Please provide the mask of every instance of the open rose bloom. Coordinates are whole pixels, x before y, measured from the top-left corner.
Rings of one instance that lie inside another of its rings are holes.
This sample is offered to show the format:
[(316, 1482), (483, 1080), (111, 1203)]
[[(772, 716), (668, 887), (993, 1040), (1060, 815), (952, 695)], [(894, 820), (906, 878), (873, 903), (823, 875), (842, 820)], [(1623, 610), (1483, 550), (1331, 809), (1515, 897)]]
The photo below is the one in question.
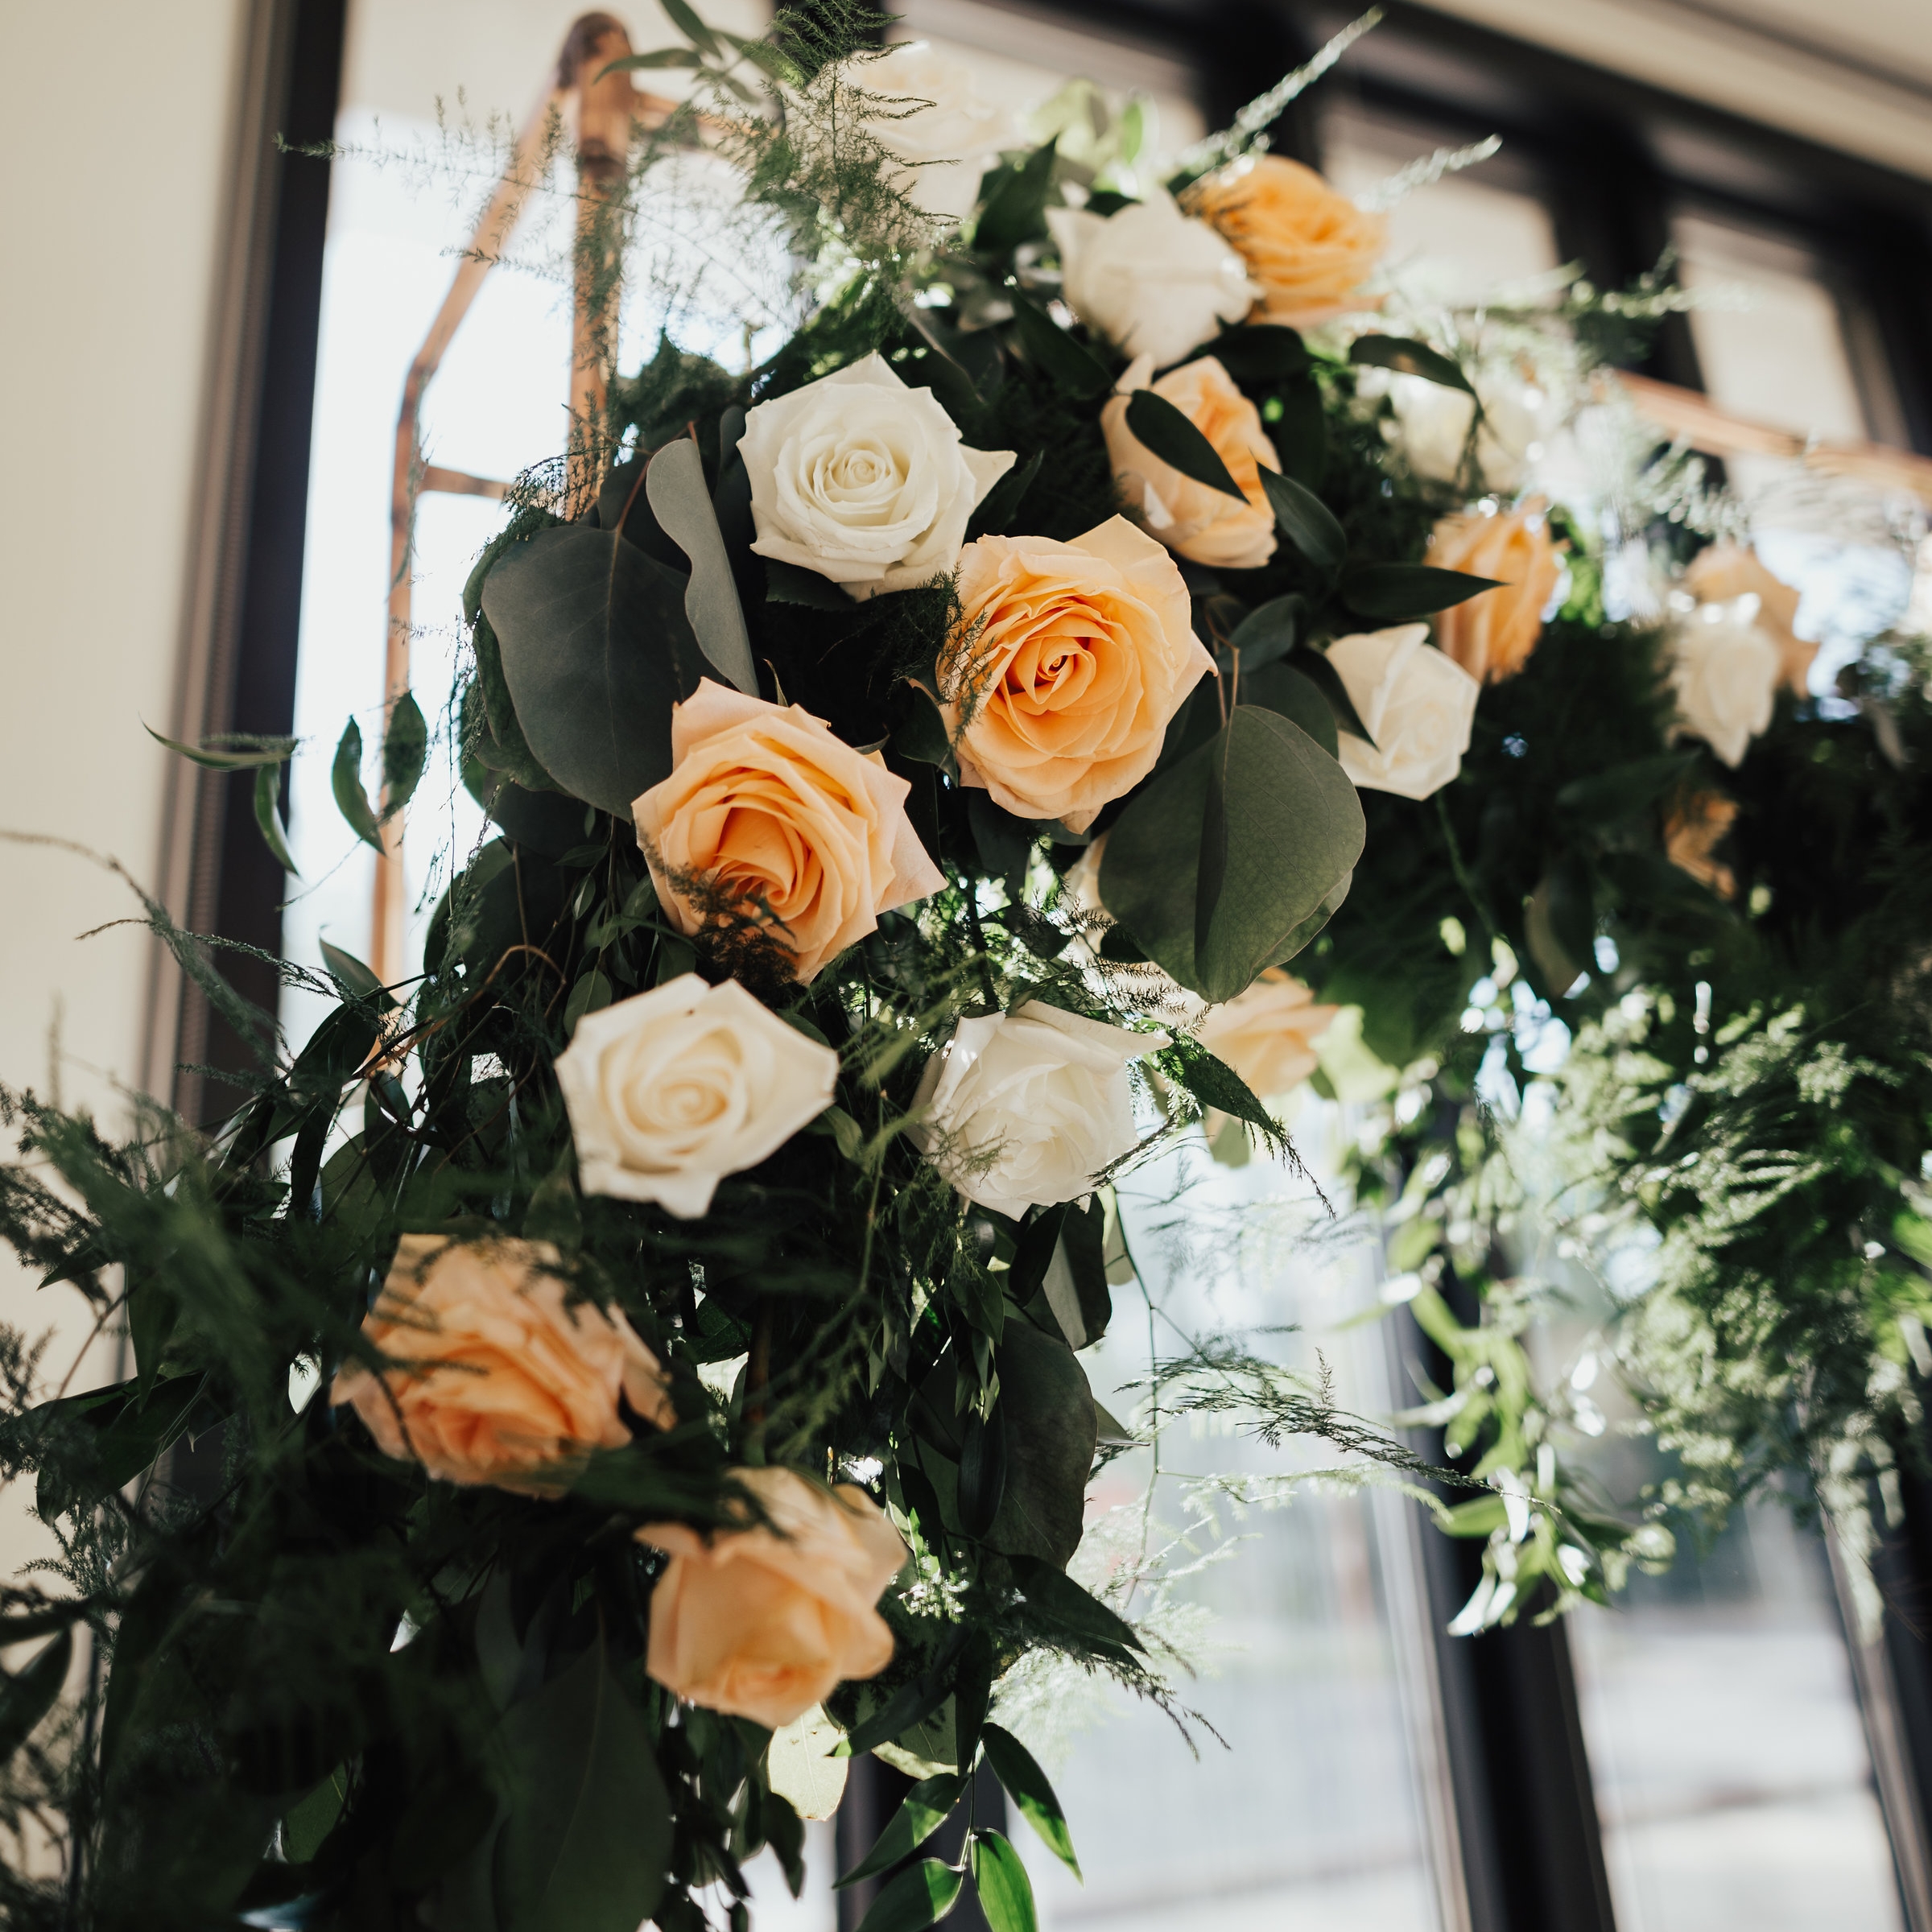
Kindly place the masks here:
[(1345, 774), (1358, 788), (1378, 790), (1417, 800), (1426, 799), (1455, 778), (1471, 740), (1480, 685), (1443, 652), (1426, 643), (1428, 625), (1418, 622), (1335, 639), (1327, 653), (1373, 743), (1345, 730), (1340, 733), (1338, 757)]
[(1683, 588), (1701, 603), (1726, 603), (1750, 594), (1759, 599), (1755, 622), (1778, 649), (1781, 660), (1780, 682), (1800, 698), (1809, 695), (1809, 673), (1819, 647), (1816, 641), (1799, 638), (1794, 630), (1801, 600), (1799, 592), (1774, 576), (1750, 548), (1734, 543), (1719, 543), (1699, 552), (1684, 574)]
[(1241, 254), (1262, 292), (1258, 319), (1302, 328), (1373, 304), (1358, 294), (1388, 245), (1386, 218), (1364, 212), (1327, 184), (1315, 170), (1284, 157), (1262, 154), (1245, 155), (1196, 184), (1187, 193), (1187, 207), (1208, 221)]
[[(1101, 427), (1123, 498), (1136, 520), (1167, 548), (1195, 563), (1233, 569), (1258, 568), (1274, 555), (1277, 544), (1274, 514), (1261, 483), (1260, 466), (1278, 471), (1281, 460), (1255, 407), (1214, 357), (1199, 357), (1152, 382), (1153, 359), (1142, 356), (1129, 368), (1101, 414)], [(1145, 386), (1175, 407), (1208, 440), (1247, 500), (1239, 503), (1224, 491), (1195, 481), (1158, 457), (1133, 436), (1125, 419), (1132, 394)]]
[(731, 915), (763, 923), (769, 939), (789, 954), (792, 976), (807, 983), (840, 952), (876, 929), (878, 914), (937, 890), (943, 881), (904, 812), (910, 785), (886, 770), (881, 759), (849, 747), (821, 720), (798, 707), (782, 707), (706, 680), (672, 716), (673, 774), (635, 801), (635, 822), (661, 903), (681, 931), (694, 935)]
[(1433, 620), (1437, 647), (1480, 682), (1494, 683), (1517, 674), (1528, 660), (1541, 637), (1545, 610), (1556, 591), (1563, 568), (1542, 516), (1532, 509), (1486, 513), (1472, 511), (1443, 518), (1433, 530), (1425, 562), (1430, 566), (1496, 580), (1499, 585), (1439, 613)]
[(1311, 989), (1282, 968), (1269, 968), (1242, 993), (1209, 1011), (1198, 1030), (1202, 1044), (1233, 1069), (1256, 1095), (1266, 1100), (1286, 1095), (1307, 1079), (1318, 1066), (1313, 1044), (1326, 1032), (1340, 1008), (1316, 1003)]
[(996, 803), (1025, 819), (1060, 820), (1073, 831), (1084, 830), (1107, 803), (1128, 792), (1154, 768), (1169, 722), (1212, 662), (1193, 634), (1187, 587), (1164, 548), (1118, 516), (1067, 544), (1039, 538), (986, 537), (968, 547), (960, 560), (960, 622), (940, 660), (941, 698), (964, 783), (986, 788)]
[(686, 1219), (705, 1214), (720, 1179), (763, 1161), (830, 1104), (839, 1069), (836, 1053), (785, 1022), (733, 980), (712, 987), (694, 973), (581, 1018), (569, 1048), (556, 1061), (555, 1071), (568, 1111), (584, 1191), (658, 1202)]
[(606, 1313), (591, 1302), (569, 1303), (557, 1251), (548, 1245), (510, 1239), (458, 1243), (428, 1235), (405, 1235), (363, 1334), (394, 1364), (379, 1373), (360, 1361), (349, 1362), (335, 1377), (330, 1402), (352, 1406), (387, 1456), (419, 1462), (439, 1479), (543, 1495), (563, 1489), (592, 1450), (623, 1447), (633, 1437), (618, 1408), (621, 1395), (638, 1416), (662, 1427), (675, 1423), (658, 1361), (618, 1310)]
[(894, 1638), (876, 1607), (880, 1596), (902, 1567), (908, 1552), (889, 1521), (859, 1488), (841, 1484), (828, 1494), (787, 1468), (769, 1467), (733, 1470), (735, 1479), (755, 1494), (772, 1524), (704, 1533), (678, 1523), (650, 1525), (638, 1531), (638, 1539), (668, 1553), (672, 1560), (653, 1589), (646, 1668), (650, 1677), (681, 1699), (778, 1729), (818, 1704), (840, 1682), (875, 1676), (893, 1657)]

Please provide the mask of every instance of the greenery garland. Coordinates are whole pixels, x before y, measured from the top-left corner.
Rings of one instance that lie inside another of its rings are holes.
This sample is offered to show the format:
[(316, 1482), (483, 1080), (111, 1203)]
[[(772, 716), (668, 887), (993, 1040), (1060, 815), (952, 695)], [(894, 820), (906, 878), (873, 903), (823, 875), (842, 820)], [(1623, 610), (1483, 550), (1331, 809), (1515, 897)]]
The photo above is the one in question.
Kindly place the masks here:
[[(131, 1345), (126, 1382), (39, 1401), (39, 1352), (7, 1332), (0, 1463), (60, 1541), (51, 1575), (6, 1586), (0, 1641), (47, 1641), (0, 1688), (10, 1924), (670, 1929), (745, 1921), (744, 1861), (768, 1845), (799, 1885), (803, 1810), (822, 1810), (840, 1757), (877, 1749), (922, 1779), (854, 1877), (885, 1872), (879, 1931), (943, 1918), (969, 1878), (999, 1932), (1033, 1925), (1026, 1872), (1001, 1834), (975, 1827), (957, 1868), (919, 1854), (983, 1754), (1030, 1827), (1079, 1869), (1051, 1784), (995, 1712), (1002, 1678), (1042, 1653), (1173, 1702), (1151, 1630), (1067, 1578), (1091, 1473), (1128, 1438), (1096, 1405), (1080, 1364), (1131, 1268), (1107, 1183), (1149, 1149), (1197, 1125), (1294, 1156), (1244, 1067), (1208, 1050), (1202, 1012), (1256, 997), (1360, 1009), (1360, 1074), (1393, 1108), (1356, 1195), (1387, 1205), (1393, 1266), (1453, 1373), (1430, 1412), (1474, 1496), (1440, 1513), (1488, 1549), (1468, 1629), (1606, 1591), (1630, 1560), (1662, 1560), (1672, 1513), (1713, 1515), (1789, 1464), (1851, 1487), (1909, 1436), (1932, 1259), (1924, 1059), (1926, 665), (1910, 647), (1868, 651), (1835, 711), (1787, 694), (1740, 746), (1699, 747), (1681, 633), (1607, 614), (1603, 534), (1483, 497), (1501, 411), (1484, 357), (1561, 342), (1577, 377), (1675, 299), (1661, 283), (1609, 299), (1572, 284), (1468, 334), (1333, 327), (1373, 265), (1373, 219), (1267, 157), (1251, 115), (1163, 191), (1137, 177), (1137, 128), (1090, 111), (991, 166), (964, 230), (923, 212), (902, 125), (934, 104), (893, 91), (863, 11), (823, 6), (745, 43), (673, 6), (700, 101), (647, 141), (581, 246), (603, 275), (654, 171), (701, 138), (738, 165), (749, 208), (786, 233), (814, 297), (799, 328), (747, 376), (664, 344), (562, 461), (527, 476), (464, 593), (475, 658), (457, 721), (466, 778), (496, 828), (449, 884), (411, 987), (330, 950), (328, 978), (280, 968), (333, 1009), (298, 1052), (229, 989), (208, 943), (147, 915), (204, 993), (261, 1054), (247, 1103), (212, 1134), (149, 1106), (126, 1143), (27, 1094), (6, 1100), (20, 1157), (0, 1171), (0, 1232)], [(1529, 1081), (1509, 982), (1578, 1028), (1554, 1109), (1595, 1247), (1639, 1221), (1660, 1236), (1653, 1278), (1622, 1330), (1624, 1367), (1683, 1469), (1637, 1521), (1600, 1505), (1555, 1452), (1568, 1414), (1531, 1376), (1510, 1245), (1526, 1203), (1494, 1097)], [(1165, 1369), (1162, 1417), (1214, 1409), (1421, 1475), (1414, 1452), (1240, 1348), (1209, 1340)], [(372, 802), (353, 724), (336, 756), (336, 799), (370, 843), (420, 779), (427, 727), (412, 700), (392, 709)], [(1418, 382), (1468, 402), (1449, 474), (1414, 460), (1399, 405)], [(1202, 324), (1118, 297), (1145, 248), (1187, 264)], [(1699, 497), (1669, 459), (1644, 484), (1682, 552)], [(184, 747), (207, 764), (275, 773), (291, 745)], [(873, 535), (936, 475), (896, 553)], [(1513, 576), (1455, 561), (1504, 532)], [(1299, 208), (1344, 237), (1314, 266)]]

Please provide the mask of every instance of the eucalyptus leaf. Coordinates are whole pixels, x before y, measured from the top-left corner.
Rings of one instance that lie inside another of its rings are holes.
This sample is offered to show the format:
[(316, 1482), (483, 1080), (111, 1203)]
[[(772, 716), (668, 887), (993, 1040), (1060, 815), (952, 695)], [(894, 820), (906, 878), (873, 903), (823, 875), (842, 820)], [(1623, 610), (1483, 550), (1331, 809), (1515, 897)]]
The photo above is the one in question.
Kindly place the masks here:
[(1112, 830), (1101, 865), (1103, 901), (1151, 957), (1183, 985), (1216, 1002), (1233, 997), (1271, 964), (1358, 859), (1366, 834), (1360, 801), (1338, 763), (1292, 720), (1258, 705), (1238, 704), (1216, 737), (1159, 776), (1135, 798)]
[(1246, 388), (1272, 388), (1305, 374), (1311, 367), (1311, 358), (1302, 335), (1293, 328), (1269, 324), (1235, 325), (1201, 346), (1196, 355), (1216, 358), (1236, 384)]
[(891, 1868), (916, 1850), (944, 1822), (959, 1801), (967, 1780), (956, 1773), (939, 1775), (914, 1784), (867, 1855), (836, 1881), (835, 1889), (843, 1888)]
[(1034, 1759), (1017, 1738), (997, 1724), (987, 1723), (983, 1735), (987, 1757), (1005, 1791), (1044, 1843), (1078, 1877), (1082, 1876), (1063, 1811), (1049, 1781)]
[(975, 1832), (970, 1851), (971, 1869), (979, 1902), (991, 1932), (1037, 1932), (1037, 1918), (1032, 1888), (1024, 1865), (1011, 1843), (997, 1831), (984, 1830)]
[(71, 1627), (64, 1629), (20, 1672), (6, 1677), (0, 1686), (0, 1762), (11, 1757), (52, 1708), (64, 1682), (72, 1664), (73, 1643)]
[(687, 437), (679, 437), (651, 457), (646, 477), (646, 495), (661, 527), (684, 552), (691, 572), (684, 597), (685, 614), (700, 648), (712, 665), (741, 692), (755, 696), (759, 693), (756, 669), (727, 550), (707, 487), (698, 446)]
[(1005, 1479), (997, 1514), (985, 1538), (989, 1546), (1009, 1554), (1034, 1557), (1063, 1570), (1080, 1542), (1087, 1487), (1098, 1435), (1092, 1395), (1079, 1361), (1066, 1343), (1017, 1318), (1008, 1320), (997, 1355), (1001, 1397), (996, 1414), (1005, 1434)]
[(566, 791), (628, 821), (636, 798), (670, 774), (671, 707), (694, 693), (708, 667), (685, 613), (683, 580), (617, 533), (572, 524), (546, 530), (500, 559), (483, 586), (483, 609), (495, 632), (517, 718), (535, 757)]
[(1360, 336), (1350, 345), (1349, 361), (1357, 365), (1375, 366), (1424, 378), (1439, 386), (1458, 389), (1474, 398), (1476, 393), (1467, 376), (1453, 360), (1418, 341), (1380, 335)]
[(1245, 504), (1247, 499), (1211, 442), (1180, 409), (1151, 389), (1137, 390), (1129, 397), (1125, 419), (1129, 431), (1155, 456), (1192, 481), (1225, 493)]
[(819, 572), (782, 559), (762, 558), (769, 601), (849, 615), (857, 609), (855, 601), (837, 584)]
[(505, 1714), (501, 1734), (511, 1805), (497, 1854), (498, 1901), (504, 1932), (632, 1932), (652, 1913), (663, 1889), (671, 1844), (669, 1802), (647, 1726), (600, 1644)]
[(942, 1920), (952, 1910), (964, 1885), (964, 1874), (939, 1860), (929, 1858), (919, 1861), (886, 1884), (860, 1923), (858, 1932), (917, 1932)]
[(264, 763), (258, 767), (254, 787), (254, 809), (256, 823), (272, 856), (286, 873), (299, 877), (299, 871), (288, 846), (279, 811), (280, 774), (279, 764)]
[(1418, 564), (1359, 564), (1344, 571), (1337, 589), (1344, 601), (1360, 616), (1391, 624), (1418, 621), (1501, 585), (1501, 581), (1470, 573)]
[(1302, 484), (1261, 465), (1259, 477), (1281, 532), (1316, 568), (1331, 578), (1340, 571), (1347, 551), (1347, 538), (1338, 520), (1315, 493)]
[(1307, 598), (1293, 593), (1270, 600), (1250, 612), (1228, 636), (1228, 650), (1237, 652), (1242, 675), (1273, 663), (1294, 649), (1307, 622), (1308, 610)]
[(1339, 733), (1335, 715), (1323, 691), (1294, 664), (1274, 663), (1251, 671), (1244, 664), (1235, 692), (1240, 703), (1259, 704), (1293, 720), (1332, 758), (1338, 755)]
[(428, 728), (412, 692), (405, 691), (391, 708), (384, 737), (382, 758), (386, 798), (381, 820), (386, 823), (404, 809), (420, 782), (427, 762)]
[(1295, 653), (1292, 667), (1317, 686), (1328, 703), (1340, 728), (1374, 747), (1374, 740), (1366, 728), (1338, 671), (1323, 650), (1307, 649)]
[(362, 741), (359, 724), (351, 717), (338, 743), (332, 770), (332, 789), (338, 807), (358, 837), (381, 853), (385, 848), (377, 817), (361, 782)]
[(1051, 140), (1016, 165), (1009, 163), (991, 171), (986, 179), (991, 183), (974, 228), (972, 246), (977, 251), (996, 254), (1008, 254), (1022, 242), (1046, 237), (1045, 211), (1051, 185), (1057, 142)]

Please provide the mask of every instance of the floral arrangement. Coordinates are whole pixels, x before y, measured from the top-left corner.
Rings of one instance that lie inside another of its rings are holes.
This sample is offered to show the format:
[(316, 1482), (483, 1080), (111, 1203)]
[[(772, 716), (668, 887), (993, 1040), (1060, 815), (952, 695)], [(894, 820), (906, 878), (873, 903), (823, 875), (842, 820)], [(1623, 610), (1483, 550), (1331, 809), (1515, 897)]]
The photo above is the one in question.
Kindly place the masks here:
[[(1042, 1652), (1172, 1700), (1150, 1634), (1070, 1577), (1090, 1476), (1124, 1439), (1082, 1370), (1133, 1266), (1109, 1183), (1151, 1149), (1200, 1132), (1225, 1159), (1294, 1154), (1270, 1101), (1304, 1081), (1385, 1110), (1356, 1191), (1387, 1199), (1397, 1283), (1445, 1364), (1428, 1412), (1468, 1497), (1440, 1513), (1488, 1553), (1467, 1629), (1608, 1588), (1688, 1510), (1714, 1511), (1789, 1462), (1853, 1483), (1912, 1422), (1932, 1223), (1918, 1191), (1928, 1120), (1923, 1020), (1924, 667), (1902, 643), (1868, 652), (1843, 706), (1820, 712), (1775, 580), (1711, 530), (1671, 455), (1616, 522), (1514, 497), (1530, 378), (1571, 385), (1672, 297), (1560, 288), (1470, 328), (1397, 333), (1378, 270), (1384, 224), (1261, 138), (1307, 69), (1157, 180), (1133, 120), (1082, 110), (1040, 146), (839, 6), (737, 42), (666, 0), (690, 44), (634, 64), (696, 68), (700, 93), (632, 156), (631, 193), (696, 143), (737, 167), (746, 207), (786, 234), (811, 300), (782, 347), (743, 374), (665, 342), (560, 459), (526, 477), (464, 593), (474, 658), (456, 720), (467, 782), (493, 821), (436, 909), (419, 980), (393, 988), (332, 948), (329, 1017), (295, 1054), (221, 980), (207, 945), (149, 914), (205, 993), (262, 1051), (256, 1090), (213, 1134), (152, 1108), (128, 1145), (26, 1095), (7, 1100), (23, 1155), (0, 1176), (0, 1224), (25, 1258), (128, 1333), (134, 1373), (118, 1386), (37, 1402), (33, 1348), (7, 1335), (4, 1468), (61, 1539), (56, 1576), (6, 1587), (4, 1641), (47, 1641), (0, 1688), (10, 1924), (686, 1929), (745, 1918), (744, 1862), (769, 1845), (799, 1885), (803, 1818), (830, 1810), (848, 1757), (875, 1750), (920, 1780), (852, 1878), (892, 1872), (868, 1923), (906, 1929), (943, 1918), (969, 1881), (997, 1932), (1033, 1926), (1026, 1869), (1001, 1832), (974, 1827), (958, 1866), (921, 1853), (983, 1757), (1048, 1847), (1079, 1869), (1050, 1781), (997, 1715), (1002, 1680)], [(1534, 1301), (1511, 1257), (1525, 1209), (1495, 1096), (1529, 1082), (1520, 1018), (1563, 1012), (1578, 1030), (1555, 1104), (1602, 1244), (1639, 1219), (1662, 1239), (1624, 1343), (1626, 1368), (1686, 1474), (1631, 1518), (1600, 1505), (1557, 1454), (1581, 1400), (1538, 1394), (1521, 1340)], [(1175, 1368), (1162, 1412), (1228, 1410), (1414, 1471), (1417, 1455), (1254, 1356), (1219, 1344)], [(374, 802), (345, 737), (336, 793), (372, 843), (419, 777), (422, 714), (395, 706)], [(1681, 616), (1613, 618), (1605, 564), (1636, 539), (1681, 575)], [(190, 755), (271, 773), (293, 746), (224, 743)], [(588, 260), (621, 256), (621, 195), (585, 231)]]

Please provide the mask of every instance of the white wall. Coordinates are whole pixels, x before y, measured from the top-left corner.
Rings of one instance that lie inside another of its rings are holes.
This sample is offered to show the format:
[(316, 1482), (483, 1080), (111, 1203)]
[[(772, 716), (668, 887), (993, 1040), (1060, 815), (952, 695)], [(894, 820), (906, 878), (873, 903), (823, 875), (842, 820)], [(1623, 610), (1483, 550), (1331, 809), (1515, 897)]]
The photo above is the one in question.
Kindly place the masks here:
[[(118, 858), (146, 884), (156, 876), (165, 758), (142, 725), (169, 729), (200, 434), (205, 349), (230, 131), (239, 0), (93, 0), (85, 11), (18, 2), (0, 7), (0, 179), (7, 184), (6, 291), (0, 322), (0, 828), (65, 837)], [(0, 1080), (91, 1106), (105, 1124), (125, 1119), (122, 1091), (139, 1083), (151, 940), (137, 927), (80, 941), (81, 931), (142, 910), (125, 886), (77, 855), (0, 843)], [(47, 1364), (57, 1381), (88, 1330), (79, 1296), (63, 1287), (39, 1295), (8, 1257), (0, 1261), (0, 1319), (39, 1332), (59, 1317), (63, 1332)], [(18, 1509), (0, 1496), (0, 1572), (11, 1571), (22, 1553)], [(62, 1056), (50, 1071), (49, 1033), (58, 1022)]]

